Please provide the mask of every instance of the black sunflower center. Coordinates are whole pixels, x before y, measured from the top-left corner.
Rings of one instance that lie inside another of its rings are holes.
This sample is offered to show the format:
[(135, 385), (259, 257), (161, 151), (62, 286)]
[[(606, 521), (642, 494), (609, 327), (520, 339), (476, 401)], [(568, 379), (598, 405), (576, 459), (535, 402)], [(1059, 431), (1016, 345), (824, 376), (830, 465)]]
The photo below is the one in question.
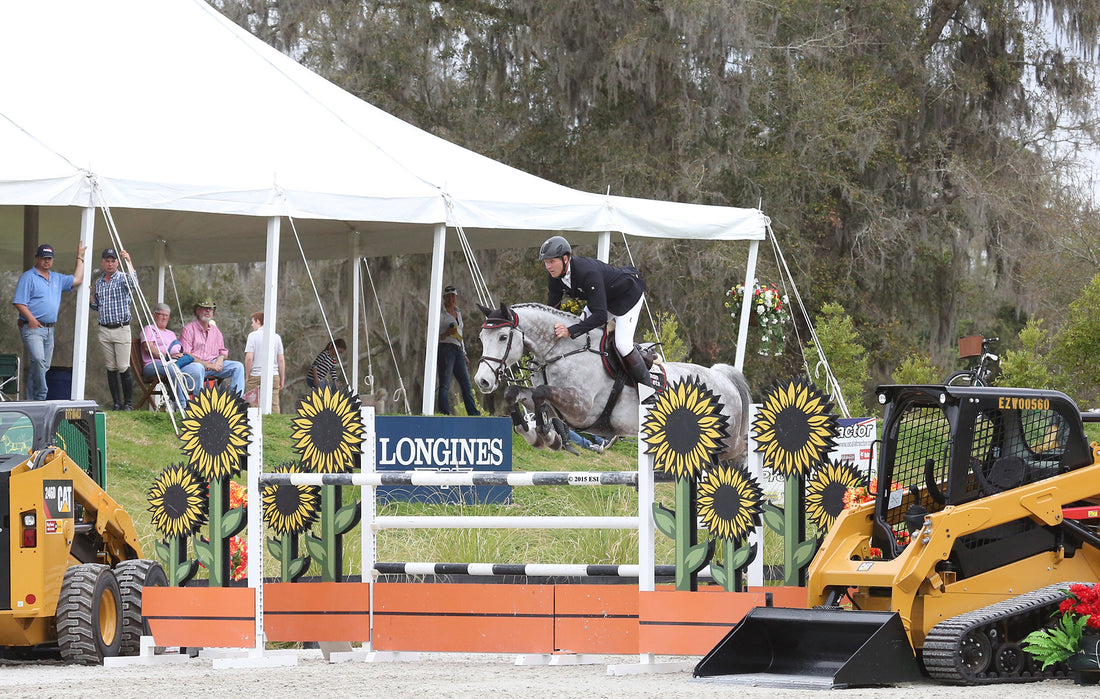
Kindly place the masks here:
[(197, 439), (202, 448), (207, 454), (220, 455), (229, 447), (232, 430), (228, 416), (216, 411), (211, 411), (198, 418)]
[(826, 484), (822, 491), (821, 500), (821, 507), (829, 516), (834, 518), (839, 516), (844, 509), (844, 499), (847, 489), (843, 484), (834, 481)]
[(279, 485), (276, 491), (274, 500), (276, 510), (283, 516), (288, 517), (294, 514), (297, 510), (301, 501), (300, 496), (299, 487), (295, 485)]
[(788, 406), (778, 413), (775, 422), (775, 429), (776, 441), (783, 450), (789, 453), (795, 453), (799, 451), (809, 442), (811, 435), (811, 429), (807, 414), (802, 410), (794, 406)]
[(339, 447), (343, 439), (344, 426), (341, 415), (330, 409), (326, 409), (319, 412), (312, 421), (310, 429), (310, 438), (315, 448), (322, 454), (333, 454)]
[(184, 517), (188, 511), (188, 504), (189, 496), (187, 491), (179, 484), (174, 484), (168, 486), (165, 490), (163, 498), (163, 508), (167, 518), (175, 520)]
[(689, 454), (698, 446), (702, 430), (699, 421), (699, 415), (686, 408), (676, 408), (668, 415), (665, 427), (666, 440), (671, 450), (676, 453), (682, 455)]
[(715, 490), (712, 496), (713, 500), (712, 510), (717, 518), (724, 521), (730, 522), (734, 521), (737, 517), (741, 509), (741, 496), (737, 489), (730, 485), (726, 484), (721, 484)]

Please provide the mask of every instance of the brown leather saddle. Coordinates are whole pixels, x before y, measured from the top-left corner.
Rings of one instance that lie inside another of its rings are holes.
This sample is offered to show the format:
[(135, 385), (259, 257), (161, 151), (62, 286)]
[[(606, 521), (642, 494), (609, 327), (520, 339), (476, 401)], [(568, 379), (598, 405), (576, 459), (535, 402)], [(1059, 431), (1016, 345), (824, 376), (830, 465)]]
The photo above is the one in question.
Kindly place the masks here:
[[(605, 328), (599, 343), (599, 352), (605, 370), (610, 378), (632, 384), (636, 383), (626, 370), (619, 355), (614, 342), (614, 329), (609, 330)], [(667, 375), (662, 364), (656, 363), (658, 355), (653, 345), (641, 345), (635, 342), (635, 346), (639, 351), (645, 362), (647, 369), (659, 375), (663, 388), (667, 386)]]

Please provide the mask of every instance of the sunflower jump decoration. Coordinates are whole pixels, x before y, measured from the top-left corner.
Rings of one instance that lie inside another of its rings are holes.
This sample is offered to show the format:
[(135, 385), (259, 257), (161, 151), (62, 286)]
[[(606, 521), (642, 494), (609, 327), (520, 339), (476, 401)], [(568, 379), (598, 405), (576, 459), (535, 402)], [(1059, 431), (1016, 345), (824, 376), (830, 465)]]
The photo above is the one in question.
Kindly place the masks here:
[(670, 510), (655, 502), (653, 511), (656, 528), (675, 541), (676, 559), (676, 589), (686, 591), (697, 590), (697, 572), (706, 565), (713, 553), (713, 541), (698, 543), (696, 512), (697, 480), (706, 468), (712, 465), (728, 429), (727, 419), (722, 413), (722, 405), (711, 391), (694, 376), (674, 384), (658, 395), (643, 424), (647, 453), (654, 455), (654, 468), (671, 473), (675, 478), (675, 510)]
[[(301, 466), (304, 472), (323, 473), (350, 473), (358, 466), (364, 435), (358, 396), (345, 389), (336, 390), (325, 386), (309, 394), (298, 403), (297, 414), (291, 421), (291, 433), (294, 449), (301, 455)], [(360, 505), (357, 501), (344, 506), (341, 486), (322, 488), (320, 509), (321, 537), (306, 533), (307, 552), (320, 563), (322, 582), (337, 582), (343, 574), (343, 535), (358, 523), (360, 516)]]
[(823, 532), (828, 531), (851, 501), (850, 492), (865, 485), (865, 480), (849, 462), (830, 461), (824, 463), (816, 469), (807, 484), (806, 493), (806, 505), (808, 518)]
[(187, 459), (187, 464), (209, 483), (209, 537), (195, 540), (195, 551), (199, 562), (209, 570), (210, 586), (227, 586), (231, 579), (231, 538), (240, 532), (246, 524), (245, 505), (231, 507), (231, 479), (245, 468), (251, 432), (247, 418), (248, 402), (230, 390), (219, 387), (204, 388), (195, 400), (190, 402), (181, 426), (181, 448)]
[[(282, 582), (295, 582), (308, 570), (311, 560), (308, 555), (299, 557), (299, 537), (308, 530), (319, 514), (320, 488), (316, 486), (305, 486), (286, 483), (263, 485), (262, 492), (263, 516), (265, 524), (278, 535), (268, 539), (268, 549), (280, 564), (280, 573)], [(295, 463), (283, 463), (274, 469), (273, 473), (303, 473), (301, 466)]]
[(763, 517), (765, 524), (782, 536), (784, 543), (784, 580), (787, 585), (800, 585), (806, 568), (816, 551), (818, 540), (805, 540), (805, 514), (804, 481), (813, 469), (826, 461), (828, 454), (834, 446), (838, 428), (837, 417), (831, 413), (833, 406), (830, 398), (804, 377), (800, 376), (773, 388), (765, 397), (753, 428), (758, 445), (756, 451), (763, 453), (763, 466), (785, 476), (784, 507), (780, 508), (769, 502), (764, 505)]
[(764, 499), (761, 487), (742, 465), (721, 465), (707, 470), (698, 489), (698, 510), (700, 518), (714, 537), (722, 542), (722, 564), (712, 560), (711, 573), (715, 581), (727, 591), (741, 591), (744, 586), (740, 570), (754, 558), (757, 547), (740, 545), (756, 527), (760, 525)]
[(207, 487), (203, 478), (187, 463), (178, 463), (167, 467), (156, 477), (147, 494), (153, 527), (165, 538), (156, 540), (155, 548), (160, 559), (166, 562), (166, 571), (169, 584), (173, 586), (184, 586), (193, 578), (198, 569), (198, 561), (187, 557), (189, 539), (197, 533), (207, 520)]

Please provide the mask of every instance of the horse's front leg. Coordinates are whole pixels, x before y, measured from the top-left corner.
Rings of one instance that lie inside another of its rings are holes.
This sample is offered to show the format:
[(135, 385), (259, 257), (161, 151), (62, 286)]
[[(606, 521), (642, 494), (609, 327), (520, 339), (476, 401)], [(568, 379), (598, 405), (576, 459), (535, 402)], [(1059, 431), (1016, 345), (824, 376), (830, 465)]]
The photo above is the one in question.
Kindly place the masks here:
[[(586, 423), (586, 419), (591, 409), (592, 402), (591, 395), (586, 394), (577, 388), (565, 388), (548, 385), (540, 385), (531, 390), (535, 413), (540, 414), (545, 407), (550, 406), (567, 422), (572, 425), (579, 425)], [(568, 436), (562, 435), (563, 439)]]
[(504, 397), (506, 406), (510, 408), (514, 431), (518, 434), (532, 447), (539, 448), (546, 446), (546, 435), (538, 430), (537, 426), (542, 421), (537, 419), (530, 388), (511, 385), (505, 391)]

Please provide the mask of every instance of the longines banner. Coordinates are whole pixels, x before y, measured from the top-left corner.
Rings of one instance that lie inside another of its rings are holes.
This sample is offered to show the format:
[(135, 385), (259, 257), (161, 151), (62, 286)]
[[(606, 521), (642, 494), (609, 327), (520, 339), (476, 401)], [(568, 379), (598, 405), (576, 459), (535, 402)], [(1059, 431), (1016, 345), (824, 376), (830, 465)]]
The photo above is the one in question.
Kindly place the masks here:
[[(376, 434), (376, 467), (378, 471), (432, 471), (455, 472), (480, 471), (512, 471), (512, 423), (509, 418), (463, 417), (380, 416), (375, 418)], [(511, 502), (511, 486), (380, 486), (375, 490), (379, 504), (392, 500), (443, 503), (484, 504), (505, 504)]]

